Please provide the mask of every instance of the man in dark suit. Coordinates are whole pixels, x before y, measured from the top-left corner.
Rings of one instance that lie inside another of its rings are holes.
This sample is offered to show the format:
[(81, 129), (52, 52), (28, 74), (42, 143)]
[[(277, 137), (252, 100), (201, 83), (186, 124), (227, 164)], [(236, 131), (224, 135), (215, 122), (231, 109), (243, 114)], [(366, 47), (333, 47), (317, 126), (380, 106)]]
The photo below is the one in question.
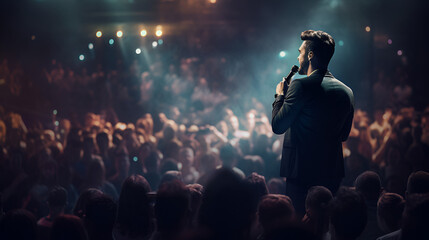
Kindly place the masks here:
[(301, 34), (302, 44), (299, 50), (300, 54), (298, 58), (300, 65), (298, 72), (302, 75), (307, 75), (307, 77), (293, 80), (289, 85), (283, 81), (277, 85), (276, 98), (273, 104), (272, 119), (272, 129), (274, 133), (279, 134), (285, 133), (282, 154), (280, 175), (287, 178), (286, 193), (291, 198), (298, 213), (304, 214), (304, 204), (307, 191), (311, 186), (320, 185), (327, 187), (334, 195), (337, 190), (341, 180), (344, 176), (344, 168), (342, 148), (342, 141), (346, 140), (350, 132), (353, 119), (354, 107), (353, 93), (351, 89), (337, 79), (327, 70), (329, 62), (335, 50), (335, 43), (332, 37), (327, 33), (320, 31), (307, 30)]

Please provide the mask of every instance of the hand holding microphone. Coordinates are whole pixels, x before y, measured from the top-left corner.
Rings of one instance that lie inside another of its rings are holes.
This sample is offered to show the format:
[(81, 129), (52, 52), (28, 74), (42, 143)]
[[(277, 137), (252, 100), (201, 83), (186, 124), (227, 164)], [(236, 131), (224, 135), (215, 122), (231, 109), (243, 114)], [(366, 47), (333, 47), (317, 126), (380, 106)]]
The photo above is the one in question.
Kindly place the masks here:
[(282, 81), (277, 85), (276, 90), (276, 94), (279, 95), (283, 95), (286, 93), (287, 89), (287, 88), (290, 84), (292, 78), (298, 71), (299, 67), (295, 65), (293, 65), (290, 72), (287, 77), (283, 77), (283, 81)]

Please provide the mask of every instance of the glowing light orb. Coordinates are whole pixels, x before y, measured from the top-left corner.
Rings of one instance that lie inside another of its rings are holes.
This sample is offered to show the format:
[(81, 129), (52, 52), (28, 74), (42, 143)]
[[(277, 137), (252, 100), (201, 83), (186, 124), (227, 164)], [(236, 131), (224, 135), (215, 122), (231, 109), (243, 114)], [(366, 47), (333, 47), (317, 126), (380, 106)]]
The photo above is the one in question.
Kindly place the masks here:
[(286, 56), (286, 52), (284, 51), (280, 51), (279, 56), (279, 57), (284, 58)]
[(158, 46), (158, 42), (157, 41), (153, 41), (152, 43), (152, 47), (155, 48)]
[(366, 26), (365, 29), (366, 32), (370, 32), (371, 30), (372, 29), (368, 26)]
[(392, 39), (388, 39), (387, 43), (390, 45), (393, 43)]
[(102, 32), (101, 31), (97, 31), (96, 33), (96, 37), (99, 38), (102, 36)]
[(94, 47), (95, 46), (91, 43), (90, 44), (89, 42), (88, 47), (91, 51)]
[(118, 38), (121, 38), (123, 35), (123, 33), (120, 29), (119, 32), (118, 30), (116, 34)]
[(147, 30), (143, 29), (142, 31), (141, 29), (140, 35), (143, 37), (147, 36)]
[(141, 54), (141, 50), (142, 49), (138, 48), (135, 50), (136, 54)]
[(113, 45), (114, 43), (114, 39), (110, 39), (109, 42), (110, 45)]
[(398, 50), (397, 53), (398, 56), (402, 56), (403, 55), (403, 51), (402, 50)]
[(339, 46), (344, 46), (344, 41), (340, 40), (339, 42)]
[(156, 35), (157, 37), (161, 37), (163, 34), (162, 30), (156, 30), (155, 36)]
[(161, 45), (165, 42), (161, 39), (158, 40), (158, 45)]
[(79, 60), (82, 61), (85, 59), (85, 56), (81, 54), (79, 57)]

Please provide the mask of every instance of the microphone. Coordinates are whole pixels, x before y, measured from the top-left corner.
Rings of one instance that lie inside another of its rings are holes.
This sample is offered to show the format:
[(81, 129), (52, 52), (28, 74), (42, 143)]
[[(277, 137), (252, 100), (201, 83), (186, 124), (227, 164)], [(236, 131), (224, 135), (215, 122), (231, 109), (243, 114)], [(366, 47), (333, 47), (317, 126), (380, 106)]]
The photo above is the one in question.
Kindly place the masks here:
[(290, 72), (287, 77), (284, 77), (283, 80), (284, 81), (288, 84), (286, 85), (290, 85), (291, 80), (294, 75), (298, 72), (299, 68), (298, 66), (294, 65), (292, 66), (294, 67), (292, 67)]

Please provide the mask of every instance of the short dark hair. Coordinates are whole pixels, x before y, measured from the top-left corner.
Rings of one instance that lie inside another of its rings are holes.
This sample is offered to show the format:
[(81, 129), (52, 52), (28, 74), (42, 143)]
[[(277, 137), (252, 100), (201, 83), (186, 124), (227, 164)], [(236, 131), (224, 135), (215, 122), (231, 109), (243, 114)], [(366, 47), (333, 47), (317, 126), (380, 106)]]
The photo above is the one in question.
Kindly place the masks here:
[(330, 211), (330, 221), (333, 226), (335, 230), (335, 234), (342, 237), (354, 239), (360, 236), (365, 228), (367, 223), (367, 211), (365, 201), (363, 197), (360, 193), (350, 189), (344, 188), (340, 188), (336, 196), (332, 201)]
[(63, 207), (66, 205), (67, 201), (67, 197), (68, 195), (66, 190), (62, 187), (58, 186), (59, 187), (54, 187), (49, 193), (48, 200), (49, 206), (56, 207)]
[(380, 178), (378, 174), (372, 171), (365, 171), (356, 178), (355, 183), (356, 191), (360, 192), (365, 198), (366, 200), (371, 201), (378, 201), (380, 195), (382, 191)]
[(421, 194), (425, 193), (429, 193), (429, 173), (422, 171), (411, 173), (408, 179), (407, 186), (407, 193), (410, 194), (420, 193)]
[(377, 210), (377, 214), (379, 219), (384, 221), (389, 232), (397, 231), (400, 227), (403, 212), (405, 205), (405, 201), (401, 195), (394, 193), (385, 193), (378, 199)]
[(329, 63), (334, 53), (335, 49), (335, 42), (333, 38), (327, 33), (322, 31), (307, 30), (301, 33), (301, 38), (303, 41), (307, 41), (306, 46), (306, 52), (313, 51), (319, 60), (319, 64), (326, 67)]

